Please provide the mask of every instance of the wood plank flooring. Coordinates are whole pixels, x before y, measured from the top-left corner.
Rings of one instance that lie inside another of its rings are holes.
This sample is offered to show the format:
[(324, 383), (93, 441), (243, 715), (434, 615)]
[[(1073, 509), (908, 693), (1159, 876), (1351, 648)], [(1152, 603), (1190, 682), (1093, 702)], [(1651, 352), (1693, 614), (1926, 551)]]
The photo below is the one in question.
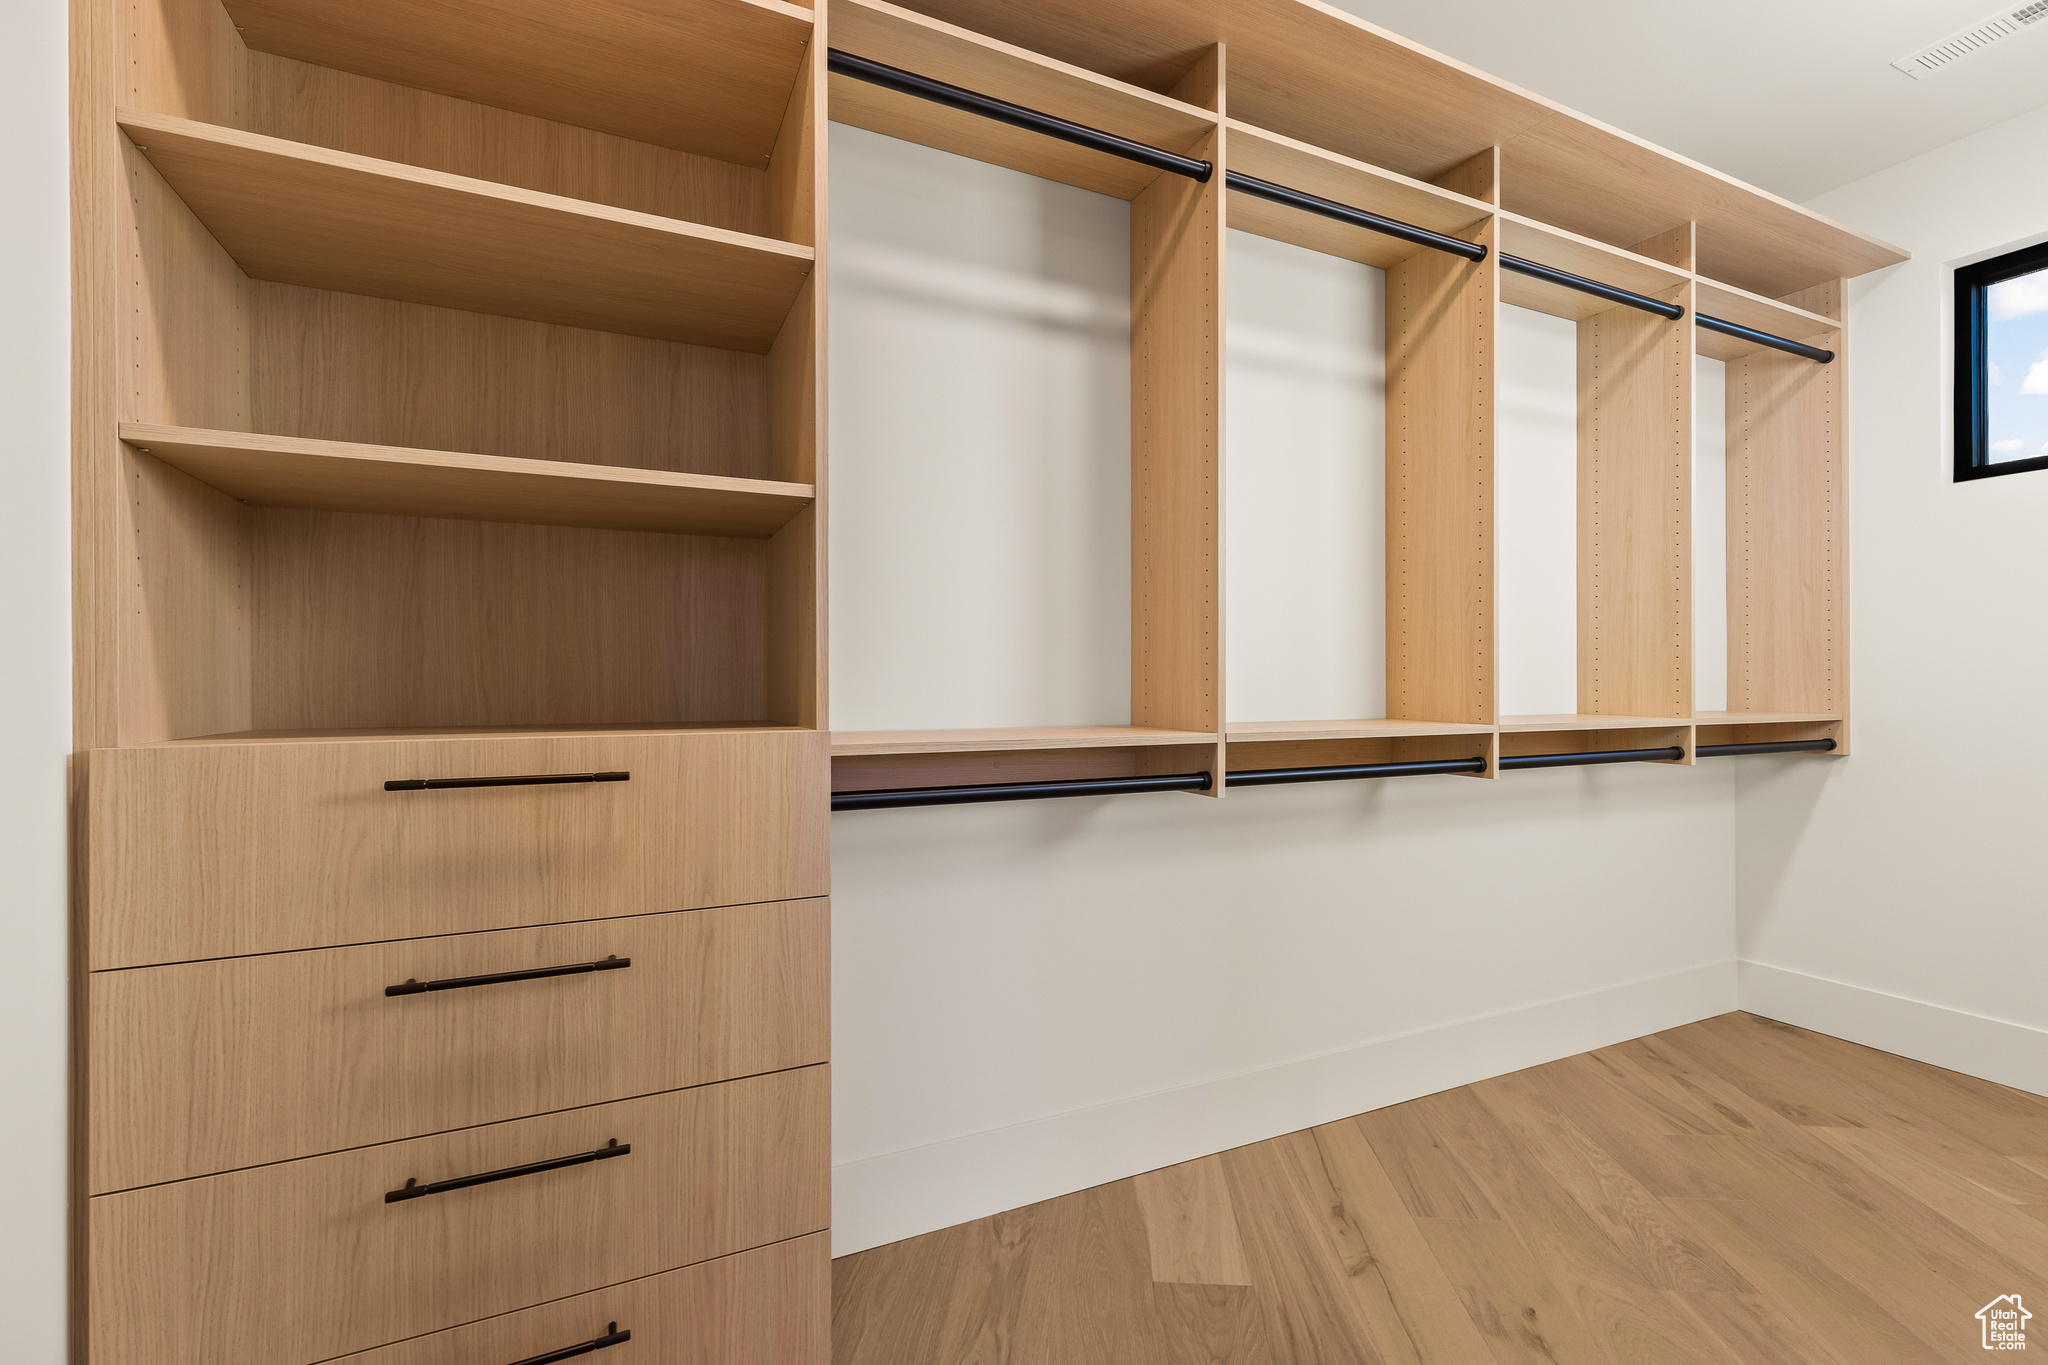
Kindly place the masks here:
[(835, 1365), (1899, 1365), (1984, 1359), (1977, 1310), (2013, 1293), (2039, 1316), (2036, 1349), (2048, 1350), (2048, 1099), (1738, 1012), (842, 1258), (834, 1264)]

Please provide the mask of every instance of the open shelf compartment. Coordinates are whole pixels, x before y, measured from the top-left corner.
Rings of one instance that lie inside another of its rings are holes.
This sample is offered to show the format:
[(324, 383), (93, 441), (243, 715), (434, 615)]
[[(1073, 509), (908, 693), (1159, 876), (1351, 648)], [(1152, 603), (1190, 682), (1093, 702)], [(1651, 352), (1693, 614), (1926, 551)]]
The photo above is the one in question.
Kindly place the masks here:
[[(1833, 349), (1842, 329), (1842, 322), (1781, 300), (1772, 299), (1701, 277), (1698, 282), (1697, 311), (1708, 316), (1825, 349)], [(1739, 359), (1764, 349), (1758, 343), (1699, 328), (1695, 344), (1700, 354), (1723, 361)]]
[(810, 247), (602, 206), (136, 110), (120, 115), (121, 128), (250, 278), (755, 353), (769, 351), (815, 262)]
[(637, 531), (766, 538), (780, 530), (814, 500), (811, 485), (303, 439), (128, 423), (120, 428), (125, 443), (243, 503), (260, 506)]
[[(1683, 305), (1681, 294), (1691, 278), (1689, 270), (1512, 214), (1501, 214), (1500, 243), (1504, 253), (1618, 288)], [(1506, 270), (1502, 274), (1502, 303), (1581, 321), (1616, 307), (1610, 301), (1537, 278)]]
[[(1198, 146), (1216, 129), (1217, 117), (1208, 110), (1004, 43), (882, 0), (833, 0), (830, 9), (831, 43), (835, 49), (1167, 151), (1199, 156)], [(1132, 199), (1163, 173), (1158, 170), (841, 75), (829, 80), (833, 120), (1122, 199)]]
[[(1307, 144), (1235, 119), (1229, 120), (1228, 168), (1237, 172), (1446, 235), (1465, 237), (1494, 212), (1490, 205), (1476, 199)], [(1229, 199), (1230, 227), (1386, 270), (1427, 247), (1241, 193)]]
[(550, 0), (487, 0), (483, 3), (421, 5), (410, 0), (223, 0), (237, 32), (250, 49), (470, 101), (756, 167), (766, 165), (814, 28), (809, 9), (777, 0), (672, 0), (654, 6), (622, 0), (582, 0), (569, 8)]

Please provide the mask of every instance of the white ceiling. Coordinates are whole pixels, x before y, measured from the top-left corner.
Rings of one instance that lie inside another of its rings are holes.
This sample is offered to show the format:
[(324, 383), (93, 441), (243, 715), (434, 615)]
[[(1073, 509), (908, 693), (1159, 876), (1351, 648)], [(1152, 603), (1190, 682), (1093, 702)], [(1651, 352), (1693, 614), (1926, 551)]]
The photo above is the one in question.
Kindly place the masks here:
[[(1388, 30), (1638, 136), (1798, 202), (2048, 102), (2048, 19), (1941, 72), (1915, 80), (1891, 68), (1890, 62), (1987, 17), (1999, 0), (1731, 0), (1687, 5), (1664, 0), (1330, 0), (1334, 4)], [(2031, 173), (2048, 172), (2048, 148)]]

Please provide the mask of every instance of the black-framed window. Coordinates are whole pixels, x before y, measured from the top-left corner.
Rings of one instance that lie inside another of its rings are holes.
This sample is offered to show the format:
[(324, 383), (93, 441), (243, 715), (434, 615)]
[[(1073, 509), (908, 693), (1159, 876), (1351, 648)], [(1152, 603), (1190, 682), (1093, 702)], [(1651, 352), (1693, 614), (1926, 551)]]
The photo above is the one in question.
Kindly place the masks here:
[(1954, 478), (1958, 481), (2048, 468), (2048, 241), (1958, 269), (1955, 274)]

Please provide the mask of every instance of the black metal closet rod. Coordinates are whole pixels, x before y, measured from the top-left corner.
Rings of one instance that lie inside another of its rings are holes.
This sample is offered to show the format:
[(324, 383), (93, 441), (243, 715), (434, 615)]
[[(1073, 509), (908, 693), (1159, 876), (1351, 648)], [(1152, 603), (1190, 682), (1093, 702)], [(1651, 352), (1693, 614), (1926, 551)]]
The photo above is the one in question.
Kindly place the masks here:
[(1833, 351), (1811, 346), (1769, 333), (1702, 314), (1696, 314), (1696, 323), (1708, 330), (1769, 347), (1822, 364), (1830, 363), (1836, 358)]
[(1500, 256), (1500, 265), (1504, 269), (1556, 284), (1616, 303), (1632, 307), (1672, 320), (1682, 319), (1685, 311), (1683, 307), (1631, 291), (1603, 284), (1592, 279), (1523, 259), (1503, 252)]
[(1684, 758), (1683, 748), (1676, 746), (1655, 748), (1537, 755), (1503, 756), (1498, 762), (1502, 771), (1645, 761), (1672, 761)]
[(1485, 260), (1487, 248), (1482, 245), (1389, 218), (1318, 196), (1233, 171), (1226, 171), (1225, 182), (1227, 188), (1465, 258), (1475, 263)]
[[(1215, 170), (1213, 162), (1179, 154), (835, 49), (828, 49), (828, 70), (839, 74), (1207, 183)], [(1478, 262), (1488, 254), (1484, 246), (1237, 172), (1226, 170), (1225, 183), (1228, 188)], [(1682, 307), (1503, 253), (1501, 267), (1673, 320), (1685, 315)], [(1695, 315), (1700, 326), (1825, 364), (1834, 360), (1834, 353), (1705, 315)]]
[[(1107, 132), (857, 56), (838, 49), (828, 50), (829, 71), (1157, 168), (1206, 184), (1213, 177), (1214, 163), (1169, 152)], [(1484, 260), (1486, 247), (1236, 172), (1226, 172), (1227, 187), (1476, 261)]]
[(1146, 144), (831, 48), (828, 52), (828, 70), (839, 74), (1170, 172), (1204, 183), (1213, 176), (1214, 163), (1164, 151)]
[[(1102, 779), (1087, 779), (834, 793), (830, 809), (840, 811), (1148, 792), (1209, 790), (1213, 775), (1206, 773)], [(1477, 774), (1486, 771), (1484, 758), (1395, 762), (1238, 771), (1228, 775), (1226, 786), (1240, 787), (1437, 774)], [(1677, 746), (1654, 748), (1502, 757), (1498, 764), (1502, 771), (1682, 759), (1685, 751)], [(1695, 751), (1701, 757), (1834, 750), (1833, 739), (1700, 746)]]
[(1798, 752), (1831, 752), (1838, 746), (1834, 739), (1811, 740), (1707, 745), (1697, 745), (1695, 751), (1698, 757), (1715, 757)]
[(1075, 779), (1034, 782), (843, 792), (831, 794), (832, 811), (878, 809), (1099, 795), (1113, 795), (1165, 791), (1199, 791), (1209, 789), (1213, 781), (1209, 772), (1173, 775), (1153, 775), (1103, 779)]
[(1467, 759), (1399, 762), (1250, 770), (1228, 773), (1225, 786), (1232, 788), (1311, 782), (1438, 774), (1476, 774), (1485, 772), (1486, 762), (1482, 757)]

